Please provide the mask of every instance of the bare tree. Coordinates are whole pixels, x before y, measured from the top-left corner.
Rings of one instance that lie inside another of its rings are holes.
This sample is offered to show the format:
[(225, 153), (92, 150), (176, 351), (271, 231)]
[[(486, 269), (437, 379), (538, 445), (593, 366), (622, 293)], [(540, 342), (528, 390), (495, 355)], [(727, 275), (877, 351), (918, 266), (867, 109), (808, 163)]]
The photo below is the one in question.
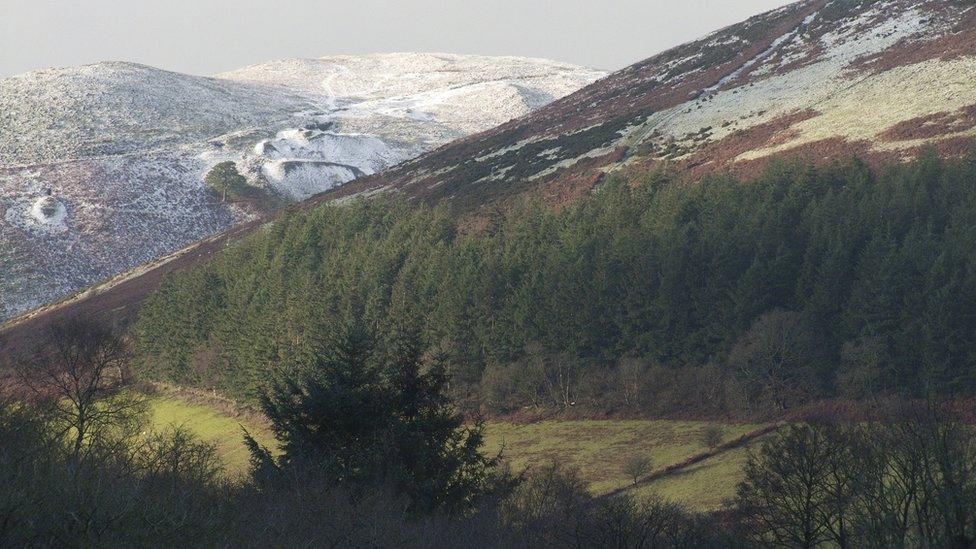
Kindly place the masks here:
[(567, 353), (552, 355), (544, 353), (540, 353), (532, 358), (532, 366), (536, 368), (543, 384), (545, 393), (552, 404), (557, 407), (568, 408), (576, 405), (583, 379), (583, 371), (577, 361)]
[(72, 454), (77, 460), (95, 447), (126, 439), (136, 431), (145, 415), (146, 403), (144, 398), (126, 389), (126, 374), (130, 358), (126, 344), (119, 334), (100, 324), (77, 318), (49, 325), (30, 358), (18, 362), (19, 379), (38, 401), (46, 403), (57, 434), (69, 442)]
[(800, 547), (811, 548), (826, 543), (830, 538), (830, 532), (822, 519), (824, 506), (828, 497), (827, 478), (831, 473), (828, 463), (830, 448), (823, 433), (815, 427), (805, 424), (794, 424), (788, 426), (773, 439), (763, 444), (757, 453), (750, 453), (745, 469), (745, 479), (737, 488), (736, 503), (744, 533), (762, 546)]
[(651, 459), (645, 456), (635, 455), (627, 460), (624, 465), (623, 472), (632, 480), (635, 485), (639, 482), (641, 478), (645, 476), (651, 471), (652, 465)]
[(619, 397), (623, 404), (627, 409), (634, 410), (638, 409), (642, 390), (647, 376), (648, 366), (645, 361), (634, 358), (623, 358), (619, 362), (615, 371), (615, 383)]
[(780, 411), (796, 406), (816, 395), (819, 389), (816, 364), (821, 357), (823, 347), (811, 329), (798, 313), (774, 309), (756, 320), (748, 332), (742, 336), (730, 352), (728, 362), (737, 372), (738, 377), (746, 383), (748, 396), (753, 403), (762, 403), (776, 411)]

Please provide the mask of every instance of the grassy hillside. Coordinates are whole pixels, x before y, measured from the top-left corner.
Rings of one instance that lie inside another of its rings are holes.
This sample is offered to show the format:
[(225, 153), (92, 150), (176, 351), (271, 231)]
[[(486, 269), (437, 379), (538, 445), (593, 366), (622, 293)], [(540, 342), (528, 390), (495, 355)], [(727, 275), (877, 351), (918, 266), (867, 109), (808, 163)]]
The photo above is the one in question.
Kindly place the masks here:
[(654, 481), (645, 486), (637, 487), (635, 493), (639, 495), (654, 494), (668, 500), (682, 503), (692, 509), (703, 511), (712, 511), (722, 508), (725, 501), (734, 495), (736, 486), (744, 477), (743, 469), (748, 455), (747, 447), (727, 451), (716, 456)]
[[(491, 452), (502, 450), (516, 469), (543, 465), (553, 460), (579, 469), (582, 478), (587, 481), (592, 491), (597, 494), (632, 484), (624, 470), (625, 464), (635, 456), (648, 457), (651, 461), (651, 469), (656, 470), (681, 461), (706, 449), (701, 440), (707, 422), (658, 420), (584, 420), (580, 421), (547, 421), (523, 425), (494, 422), (488, 423), (486, 448)], [(746, 451), (742, 449), (728, 452), (669, 476), (635, 488), (638, 494), (657, 494), (700, 510), (714, 510), (721, 506), (724, 499), (732, 496), (746, 458)], [(755, 425), (723, 425), (723, 440), (735, 438), (755, 429)]]
[[(705, 449), (700, 439), (707, 422), (656, 420), (581, 420), (577, 421), (549, 421), (520, 425), (502, 422), (488, 422), (486, 448), (489, 453), (502, 452), (516, 470), (544, 465), (554, 460), (577, 469), (595, 494), (603, 493), (632, 483), (623, 469), (628, 459), (638, 455), (649, 457), (655, 470), (680, 461)], [(241, 427), (245, 427), (265, 445), (273, 445), (273, 438), (265, 425), (255, 418), (239, 418), (203, 403), (192, 403), (171, 394), (163, 394), (153, 398), (153, 422), (160, 426), (183, 425), (205, 440), (215, 444), (229, 474), (238, 475), (247, 472), (248, 454), (242, 442)], [(724, 499), (731, 496), (740, 477), (746, 451), (741, 449), (728, 452), (670, 476), (636, 488), (638, 494), (657, 494), (702, 510), (716, 510)], [(750, 425), (723, 425), (725, 440), (739, 436), (755, 428)]]
[(192, 403), (169, 394), (165, 393), (151, 398), (151, 420), (155, 427), (183, 426), (190, 430), (203, 440), (215, 445), (228, 475), (236, 476), (246, 474), (249, 466), (249, 454), (243, 443), (242, 428), (246, 428), (260, 443), (269, 446), (274, 446), (274, 439), (267, 427), (259, 419), (238, 417), (230, 413), (218, 410), (213, 406), (201, 403)]

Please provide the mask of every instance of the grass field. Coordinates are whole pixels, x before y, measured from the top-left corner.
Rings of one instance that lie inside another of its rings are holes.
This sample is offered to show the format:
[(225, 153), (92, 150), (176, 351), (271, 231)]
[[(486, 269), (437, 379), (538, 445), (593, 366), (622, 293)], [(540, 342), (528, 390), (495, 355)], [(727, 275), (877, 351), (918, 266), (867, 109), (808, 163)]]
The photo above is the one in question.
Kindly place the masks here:
[(259, 443), (274, 448), (274, 438), (266, 426), (257, 421), (243, 419), (204, 404), (194, 403), (168, 395), (161, 395), (151, 398), (151, 419), (155, 427), (162, 428), (173, 426), (184, 426), (205, 441), (214, 444), (227, 474), (234, 476), (246, 474), (249, 466), (249, 453), (243, 442), (243, 426)]
[[(542, 465), (555, 460), (567, 466), (577, 467), (593, 493), (602, 493), (633, 483), (622, 470), (627, 460), (636, 455), (649, 457), (655, 470), (697, 454), (706, 448), (699, 440), (707, 422), (656, 420), (582, 420), (578, 421), (547, 421), (521, 425), (493, 421), (487, 424), (486, 450), (492, 454), (501, 451), (516, 471)], [(165, 393), (152, 399), (153, 421), (158, 426), (183, 425), (205, 440), (215, 444), (229, 475), (245, 474), (248, 466), (248, 453), (242, 442), (242, 425), (263, 444), (273, 446), (274, 440), (266, 426), (254, 418), (249, 421), (200, 403), (193, 403)], [(746, 449), (738, 449), (726, 452), (668, 476), (635, 488), (636, 495), (656, 494), (703, 511), (719, 509), (724, 499), (732, 496), (746, 458)], [(756, 425), (723, 425), (726, 441), (754, 429)]]
[[(599, 494), (633, 483), (623, 471), (624, 464), (635, 455), (650, 458), (653, 471), (678, 462), (707, 449), (700, 441), (706, 422), (657, 420), (585, 420), (581, 421), (547, 421), (523, 425), (488, 423), (486, 449), (496, 453), (500, 448), (516, 469), (541, 465), (554, 460), (577, 468), (592, 492)], [(713, 510), (719, 508), (724, 500), (734, 494), (735, 486), (741, 478), (741, 470), (746, 458), (746, 450), (740, 449), (724, 453), (669, 476), (635, 488), (635, 494), (656, 494), (701, 510)], [(756, 425), (723, 425), (725, 441), (754, 430)]]

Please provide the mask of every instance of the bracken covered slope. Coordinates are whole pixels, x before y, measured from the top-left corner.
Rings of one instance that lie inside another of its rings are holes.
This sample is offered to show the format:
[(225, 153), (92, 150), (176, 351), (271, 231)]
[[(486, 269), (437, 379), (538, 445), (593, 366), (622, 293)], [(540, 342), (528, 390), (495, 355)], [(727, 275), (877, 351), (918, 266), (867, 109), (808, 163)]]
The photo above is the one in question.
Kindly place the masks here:
[[(855, 153), (876, 161), (910, 157), (923, 147), (934, 147), (945, 155), (962, 154), (976, 142), (976, 14), (972, 0), (806, 0), (747, 20), (619, 71), (533, 113), (450, 144), (388, 170), (357, 180), (304, 201), (301, 207), (358, 196), (382, 194), (429, 202), (446, 201), (462, 212), (473, 212), (527, 193), (557, 204), (587, 191), (609, 172), (632, 166), (667, 164), (692, 176), (727, 170), (749, 175), (774, 156), (796, 154), (817, 162)], [(259, 226), (255, 222), (230, 234), (209, 240), (76, 299), (65, 306), (39, 310), (8, 325), (8, 333), (18, 334), (53, 316), (84, 312), (107, 312), (121, 321), (131, 317), (143, 296), (155, 287), (163, 273), (208, 255), (228, 240)], [(246, 80), (261, 80), (261, 71), (252, 69)], [(295, 75), (315, 69), (297, 65)]]

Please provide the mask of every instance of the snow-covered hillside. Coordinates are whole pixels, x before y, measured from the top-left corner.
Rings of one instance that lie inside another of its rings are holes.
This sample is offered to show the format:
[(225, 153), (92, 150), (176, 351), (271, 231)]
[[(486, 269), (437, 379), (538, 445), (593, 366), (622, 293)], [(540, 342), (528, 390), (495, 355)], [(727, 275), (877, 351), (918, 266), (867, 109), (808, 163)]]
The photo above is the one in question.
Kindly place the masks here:
[[(797, 26), (785, 30), (767, 48), (714, 85), (685, 102), (654, 114), (630, 136), (652, 145), (668, 159), (690, 159), (697, 165), (746, 162), (785, 152), (807, 152), (816, 157), (829, 157), (839, 150), (830, 144), (842, 144), (841, 151), (895, 158), (913, 156), (920, 146), (976, 137), (972, 108), (976, 100), (976, 59), (966, 50), (972, 46), (972, 5), (944, 0), (878, 0), (847, 4), (806, 2), (811, 12)], [(736, 154), (715, 154), (721, 147)], [(744, 148), (740, 142), (745, 135), (751, 140)]]
[(158, 257), (256, 215), (250, 207), (228, 204), (206, 188), (203, 179), (210, 168), (221, 161), (234, 161), (249, 183), (286, 199), (299, 200), (418, 155), (437, 146), (521, 116), (602, 76), (600, 72), (539, 59), (421, 54), (391, 54), (268, 62), (211, 78), (186, 75), (135, 64), (115, 62), (34, 72), (0, 80), (0, 258), (0, 318), (11, 316)]
[(856, 155), (875, 166), (911, 158), (928, 148), (948, 157), (961, 156), (976, 148), (976, 12), (972, 0), (803, 0), (760, 15), (632, 65), (514, 122), (437, 150), (373, 177), (359, 179), (314, 200), (336, 200), (385, 192), (432, 202), (452, 201), (457, 209), (484, 210), (487, 204), (527, 193), (554, 203), (564, 203), (594, 188), (608, 173), (664, 168), (693, 177), (729, 171), (741, 176), (756, 175), (773, 158), (800, 158), (817, 164)]
[(588, 83), (600, 77), (602, 73), (547, 60), (512, 57), (489, 57), (440, 54), (395, 54), (326, 57), (318, 59), (289, 59), (259, 64), (217, 76), (237, 81), (281, 86), (292, 91), (321, 94), (345, 111), (341, 117), (348, 128), (395, 139), (397, 130), (406, 130), (401, 136), (413, 140), (412, 122), (427, 123), (436, 122), (440, 131), (429, 136), (430, 141), (440, 141), (490, 128), (526, 113), (579, 89), (582, 83)]

